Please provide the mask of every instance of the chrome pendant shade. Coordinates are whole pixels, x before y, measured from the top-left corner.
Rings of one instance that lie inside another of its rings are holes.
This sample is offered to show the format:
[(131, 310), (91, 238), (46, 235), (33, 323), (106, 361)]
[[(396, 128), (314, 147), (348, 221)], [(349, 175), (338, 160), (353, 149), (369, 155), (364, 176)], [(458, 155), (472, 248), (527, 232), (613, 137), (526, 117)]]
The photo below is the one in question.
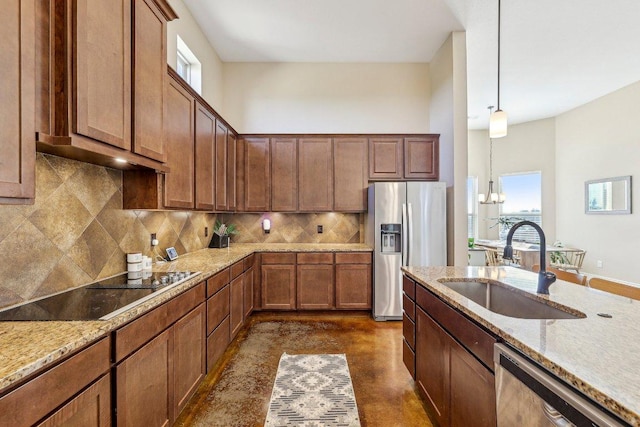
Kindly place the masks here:
[(497, 107), (496, 111), (490, 114), (489, 130), (490, 138), (500, 138), (507, 135), (507, 115), (500, 107), (500, 86), (501, 40), (501, 0), (498, 0), (498, 45), (497, 78)]

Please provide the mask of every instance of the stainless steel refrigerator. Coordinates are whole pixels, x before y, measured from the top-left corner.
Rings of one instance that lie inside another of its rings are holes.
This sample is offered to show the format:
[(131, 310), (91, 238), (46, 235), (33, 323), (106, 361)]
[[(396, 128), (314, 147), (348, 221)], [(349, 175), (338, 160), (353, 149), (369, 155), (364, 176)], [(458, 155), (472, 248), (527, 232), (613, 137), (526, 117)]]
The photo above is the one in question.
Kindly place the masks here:
[(431, 266), (446, 265), (446, 184), (442, 182), (377, 182), (368, 187), (368, 212), (365, 221), (365, 243), (374, 247), (373, 314), (375, 320), (402, 320), (402, 281), (401, 266)]

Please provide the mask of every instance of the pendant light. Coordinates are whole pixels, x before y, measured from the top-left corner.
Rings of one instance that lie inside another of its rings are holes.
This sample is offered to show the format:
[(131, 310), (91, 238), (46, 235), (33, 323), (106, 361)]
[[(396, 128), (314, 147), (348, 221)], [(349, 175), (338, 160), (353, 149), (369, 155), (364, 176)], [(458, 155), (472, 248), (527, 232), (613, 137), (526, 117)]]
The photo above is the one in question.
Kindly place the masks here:
[[(479, 194), (479, 204), (501, 204), (505, 202), (506, 197), (504, 193), (499, 193), (495, 192), (493, 187), (494, 183), (492, 179), (492, 149), (493, 139), (490, 135), (489, 139), (490, 143), (489, 170), (489, 182), (487, 191), (486, 195)], [(490, 118), (494, 106), (489, 106), (488, 108), (490, 111)]]
[(489, 127), (490, 138), (500, 138), (507, 135), (507, 115), (500, 107), (500, 64), (501, 54), (500, 56), (501, 48), (501, 0), (498, 0), (498, 51), (497, 74), (497, 108), (495, 112), (491, 113)]

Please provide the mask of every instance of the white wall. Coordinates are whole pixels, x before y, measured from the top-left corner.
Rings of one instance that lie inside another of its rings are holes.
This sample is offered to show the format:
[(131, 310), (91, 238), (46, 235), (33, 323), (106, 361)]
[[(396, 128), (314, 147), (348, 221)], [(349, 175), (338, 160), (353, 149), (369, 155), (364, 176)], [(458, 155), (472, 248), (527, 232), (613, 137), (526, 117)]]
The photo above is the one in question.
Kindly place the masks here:
[(429, 64), (423, 64), (260, 63), (224, 63), (224, 82), (225, 116), (240, 133), (425, 133), (429, 131)]
[[(508, 135), (503, 138), (493, 139), (493, 173), (494, 187), (496, 191), (500, 175), (505, 174), (540, 171), (542, 178), (542, 226), (548, 242), (552, 243), (556, 238), (556, 154), (555, 119), (551, 118), (509, 126)], [(486, 194), (489, 180), (489, 139), (487, 130), (469, 131), (469, 176), (478, 176), (478, 187), (479, 193)], [(488, 218), (495, 218), (499, 215), (498, 205), (479, 205), (479, 238), (498, 239), (498, 227), (489, 228), (495, 223)]]
[(431, 61), (431, 106), (430, 111), (431, 133), (440, 133), (440, 180), (447, 182), (447, 217), (448, 265), (467, 265), (466, 194), (467, 158), (467, 132), (466, 36), (464, 32), (454, 32), (445, 42)]
[[(223, 73), (223, 64), (216, 52), (212, 47), (188, 9), (181, 0), (169, 0), (169, 4), (180, 18), (168, 23), (167, 32), (168, 43), (167, 48), (167, 63), (175, 69), (177, 62), (177, 35), (179, 35), (198, 59), (201, 64), (202, 97), (219, 113), (228, 121), (224, 108)], [(235, 128), (234, 123), (229, 123)]]
[[(640, 270), (638, 266), (638, 244), (640, 240), (640, 216), (638, 210), (640, 194), (640, 81), (557, 117), (556, 122), (556, 162), (557, 168), (556, 201), (557, 238), (568, 245), (587, 249), (583, 270), (589, 273), (640, 283)], [(584, 181), (623, 175), (632, 175), (633, 202), (631, 215), (588, 215), (584, 213)], [(596, 268), (597, 260), (603, 260), (603, 268)]]

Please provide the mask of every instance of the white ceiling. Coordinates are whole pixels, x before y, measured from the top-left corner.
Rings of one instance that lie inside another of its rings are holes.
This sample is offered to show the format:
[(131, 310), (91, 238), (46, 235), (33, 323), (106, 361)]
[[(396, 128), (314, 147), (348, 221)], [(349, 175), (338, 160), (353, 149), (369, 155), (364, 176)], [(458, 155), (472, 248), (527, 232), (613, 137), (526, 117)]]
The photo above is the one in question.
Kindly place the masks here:
[[(429, 62), (451, 31), (467, 30), (468, 104), (469, 128), (486, 128), (488, 120), (487, 106), (496, 104), (497, 42), (497, 0), (219, 0), (213, 1), (183, 0), (224, 62)], [(501, 107), (508, 113), (511, 124), (555, 116), (613, 91), (640, 80), (640, 0), (502, 0), (502, 56)]]

